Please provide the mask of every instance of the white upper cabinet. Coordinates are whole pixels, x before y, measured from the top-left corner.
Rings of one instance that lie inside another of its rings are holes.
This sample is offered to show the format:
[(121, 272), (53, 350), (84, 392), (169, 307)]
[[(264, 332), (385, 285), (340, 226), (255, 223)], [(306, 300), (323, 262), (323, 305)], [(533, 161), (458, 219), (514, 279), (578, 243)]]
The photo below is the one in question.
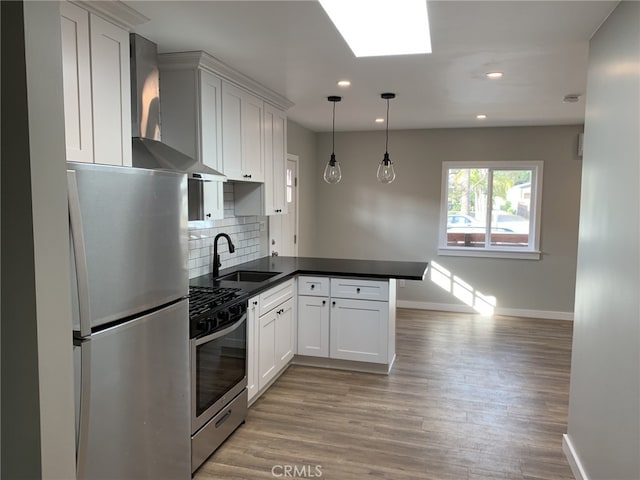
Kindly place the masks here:
[(224, 172), (230, 180), (264, 182), (264, 151), (263, 147), (264, 137), (263, 114), (264, 102), (259, 98), (227, 82), (222, 82), (222, 91), (223, 156)]
[[(159, 58), (163, 131), (163, 141), (183, 152), (198, 158), (204, 163), (225, 174), (228, 179), (240, 182), (235, 185), (235, 215), (270, 215), (286, 213), (286, 191), (285, 180), (287, 145), (287, 130), (286, 110), (293, 105), (289, 100), (270, 90), (203, 51), (160, 54)], [(195, 135), (194, 131), (202, 133), (200, 150), (194, 151)], [(198, 80), (185, 77), (185, 70), (200, 71)], [(195, 97), (201, 110), (200, 116), (194, 115)], [(216, 198), (222, 203), (221, 190)]]
[(129, 37), (128, 32), (94, 15), (90, 14), (92, 82), (93, 93), (94, 139), (94, 163), (132, 166), (131, 142), (131, 111)]
[(198, 73), (200, 100), (200, 123), (201, 127), (199, 130), (201, 137), (200, 143), (201, 149), (200, 161), (214, 169), (219, 171), (223, 170), (222, 157), (222, 124), (221, 95), (221, 80), (212, 74), (201, 70)]
[(65, 119), (66, 160), (72, 161), (93, 163), (93, 139), (91, 85), (91, 64), (89, 46), (89, 12), (75, 5), (64, 2), (60, 4), (61, 18), (61, 33), (63, 57), (63, 84)]
[(61, 4), (61, 18), (65, 123), (65, 134), (67, 149), (67, 160), (126, 166), (131, 166), (131, 139), (129, 37), (128, 31), (76, 5), (65, 2)]
[[(221, 80), (210, 73), (200, 70), (198, 74), (200, 97), (200, 154), (197, 158), (204, 164), (218, 171), (222, 171), (222, 137), (221, 114)], [(205, 182), (203, 186), (204, 193), (203, 197), (204, 219), (224, 219), (223, 182)]]
[(240, 216), (263, 215), (271, 216), (287, 214), (286, 189), (287, 122), (286, 113), (265, 102), (263, 119), (264, 141), (264, 183), (259, 185), (248, 183), (240, 183), (235, 186), (235, 214)]
[(264, 214), (269, 215), (287, 214), (286, 189), (286, 165), (287, 143), (287, 120), (285, 112), (265, 103), (264, 112), (265, 135), (264, 148), (265, 179), (264, 183), (265, 207)]
[(223, 173), (231, 180), (239, 180), (243, 179), (242, 161), (242, 136), (241, 132), (242, 112), (242, 100), (243, 92), (225, 82), (222, 94), (222, 117), (224, 122), (223, 133)]
[[(181, 152), (218, 171), (222, 171), (221, 79), (200, 67), (197, 59), (176, 63), (175, 55), (159, 55), (162, 127), (162, 141)], [(212, 220), (224, 218), (223, 189), (223, 182), (205, 182), (199, 185), (190, 185), (191, 198), (196, 198), (193, 194), (195, 188), (201, 189), (202, 205), (202, 220)]]

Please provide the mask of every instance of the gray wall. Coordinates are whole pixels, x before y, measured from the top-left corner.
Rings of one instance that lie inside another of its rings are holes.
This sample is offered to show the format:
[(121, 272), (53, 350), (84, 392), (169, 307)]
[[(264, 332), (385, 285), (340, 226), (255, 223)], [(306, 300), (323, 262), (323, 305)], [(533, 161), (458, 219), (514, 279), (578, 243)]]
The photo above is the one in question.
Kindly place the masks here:
[(591, 40), (588, 80), (581, 210), (568, 432), (569, 438), (590, 480), (628, 480), (640, 478), (640, 263), (639, 182), (640, 145), (638, 135), (640, 128), (640, 2), (622, 2)]
[[(389, 185), (378, 184), (375, 172), (384, 152), (384, 131), (337, 133), (335, 151), (343, 170), (343, 181), (335, 186), (322, 181), (323, 168), (331, 152), (331, 134), (318, 134), (318, 155), (314, 175), (316, 205), (314, 255), (328, 257), (437, 262), (484, 294), (497, 297), (497, 305), (504, 313), (536, 315), (547, 311), (552, 316), (573, 312), (581, 172), (581, 162), (577, 156), (577, 137), (583, 126), (560, 126), (554, 127), (481, 128), (390, 131), (389, 153), (396, 168), (397, 180)], [(437, 248), (441, 193), (441, 165), (443, 161), (496, 161), (543, 160), (544, 166), (541, 246), (543, 251), (542, 260), (522, 260), (437, 256)], [(430, 281), (407, 283), (407, 287), (398, 289), (398, 300), (454, 308), (463, 303)]]
[(317, 135), (313, 132), (288, 119), (287, 131), (288, 141), (288, 153), (299, 156), (298, 186), (299, 190), (299, 229), (298, 256), (314, 256), (314, 245), (316, 221), (316, 210), (317, 206), (316, 197), (316, 159)]
[(75, 478), (75, 458), (68, 222), (64, 145), (59, 7), (57, 2), (2, 2), (2, 69), (13, 73), (3, 76), (2, 89), (2, 153), (5, 160), (2, 165), (2, 300), (2, 478)]

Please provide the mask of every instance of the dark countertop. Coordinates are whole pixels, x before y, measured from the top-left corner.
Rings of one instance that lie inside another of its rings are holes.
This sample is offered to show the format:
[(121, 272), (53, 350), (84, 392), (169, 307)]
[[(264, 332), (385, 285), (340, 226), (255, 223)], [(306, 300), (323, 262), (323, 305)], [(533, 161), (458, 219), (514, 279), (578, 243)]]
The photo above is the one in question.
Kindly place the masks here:
[(423, 280), (428, 266), (428, 262), (409, 262), (387, 261), (340, 259), (304, 257), (273, 257), (269, 256), (221, 270), (219, 276), (223, 276), (238, 271), (279, 272), (276, 276), (262, 282), (215, 281), (210, 275), (205, 275), (191, 279), (189, 284), (197, 286), (232, 287), (240, 288), (251, 296), (297, 275), (312, 275), (388, 279)]

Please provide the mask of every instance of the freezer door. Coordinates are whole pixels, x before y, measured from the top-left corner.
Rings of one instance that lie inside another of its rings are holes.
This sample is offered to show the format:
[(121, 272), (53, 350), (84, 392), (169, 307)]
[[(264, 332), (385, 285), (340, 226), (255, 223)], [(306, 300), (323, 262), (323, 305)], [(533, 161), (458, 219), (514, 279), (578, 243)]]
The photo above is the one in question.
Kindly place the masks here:
[(163, 309), (91, 335), (88, 340), (81, 341), (76, 358), (81, 363), (75, 380), (84, 383), (76, 388), (77, 396), (79, 443), (77, 447), (78, 479), (152, 479), (189, 480), (191, 475), (190, 436), (190, 396), (188, 310), (187, 300), (183, 300)]
[[(186, 175), (134, 168), (68, 163), (67, 170), (69, 193), (70, 231), (72, 240), (73, 280), (77, 298), (78, 316), (91, 328), (146, 311), (188, 295), (188, 251), (187, 186)], [(77, 318), (75, 329), (80, 330)], [(82, 336), (89, 334), (85, 327)]]

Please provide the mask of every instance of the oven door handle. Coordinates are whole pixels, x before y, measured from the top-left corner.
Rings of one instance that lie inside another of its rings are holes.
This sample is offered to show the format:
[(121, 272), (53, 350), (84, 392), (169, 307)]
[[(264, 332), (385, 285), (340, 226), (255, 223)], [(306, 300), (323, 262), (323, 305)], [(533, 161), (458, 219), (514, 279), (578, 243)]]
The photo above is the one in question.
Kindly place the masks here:
[(247, 318), (246, 311), (236, 323), (222, 330), (213, 333), (205, 337), (198, 339), (196, 339), (195, 344), (197, 346), (211, 341), (226, 335), (240, 327), (240, 326)]

